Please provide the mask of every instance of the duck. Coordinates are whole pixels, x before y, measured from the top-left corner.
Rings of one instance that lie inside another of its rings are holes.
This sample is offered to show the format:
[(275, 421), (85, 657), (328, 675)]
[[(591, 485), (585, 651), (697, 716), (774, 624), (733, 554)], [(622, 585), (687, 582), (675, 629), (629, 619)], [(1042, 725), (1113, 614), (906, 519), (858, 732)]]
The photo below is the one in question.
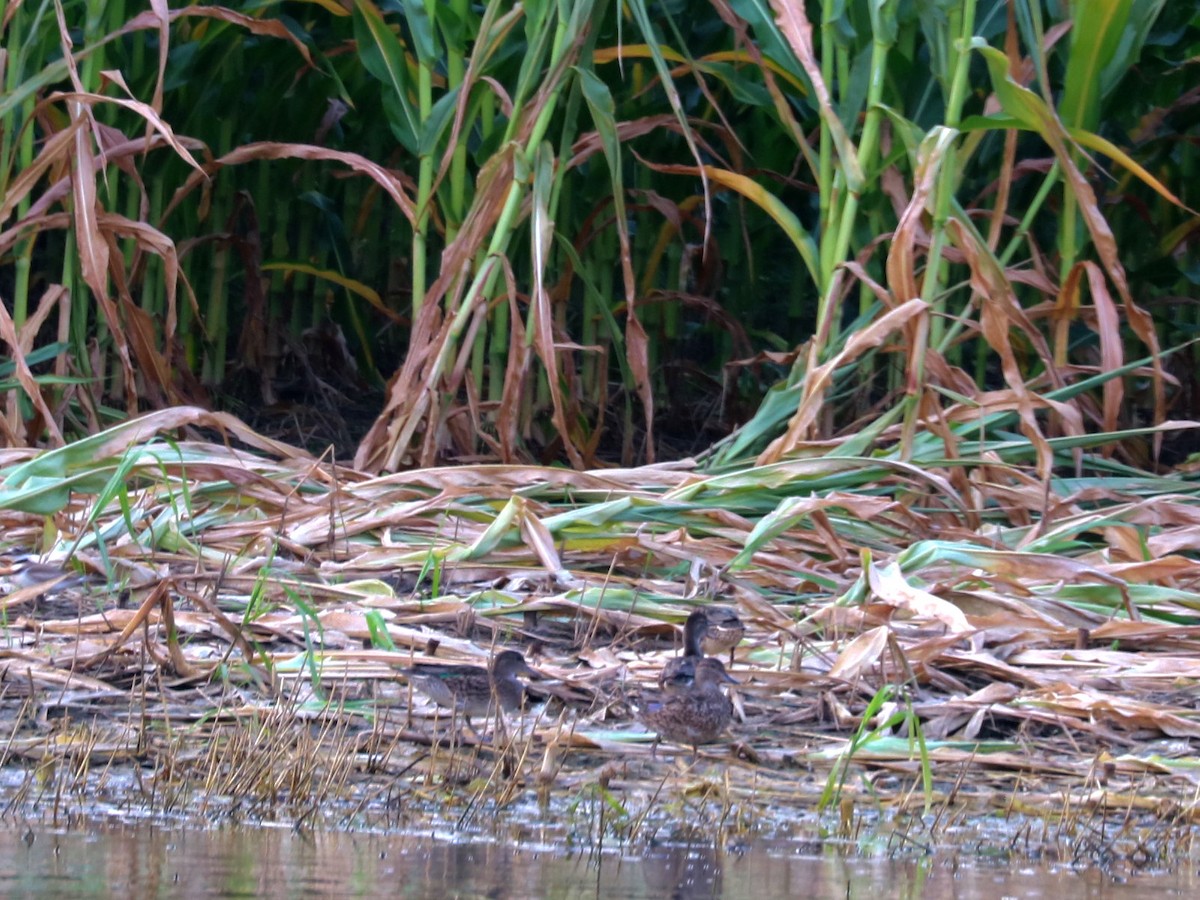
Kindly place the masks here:
[(702, 649), (702, 641), (709, 628), (708, 618), (704, 610), (695, 610), (688, 616), (684, 626), (684, 654), (668, 661), (660, 672), (658, 678), (658, 685), (661, 690), (672, 692), (688, 686), (694, 682), (695, 670), (695, 663), (704, 656)]
[(656, 733), (655, 750), (659, 739), (692, 746), (694, 759), (699, 745), (714, 742), (730, 723), (733, 713), (732, 703), (719, 686), (723, 683), (740, 683), (728, 674), (722, 662), (715, 657), (705, 657), (694, 661), (694, 681), (689, 685), (676, 683), (673, 690), (652, 693), (646, 692), (640, 697), (638, 716), (641, 722)]
[(745, 626), (735, 611), (727, 607), (719, 606), (709, 606), (704, 609), (707, 625), (701, 644), (702, 651), (709, 655), (716, 656), (728, 651), (730, 663), (732, 666), (734, 649), (743, 638), (745, 633)]
[(37, 586), (65, 590), (85, 584), (88, 580), (85, 575), (71, 570), (56, 562), (43, 562), (31, 556), (25, 556), (9, 567), (3, 574), (14, 589), (22, 589)]
[(539, 674), (530, 667), (520, 652), (513, 650), (505, 650), (494, 657), (489, 668), (472, 665), (422, 663), (400, 670), (413, 686), (422, 691), (439, 706), (455, 710), (464, 716), (468, 725), (474, 730), (470, 717), (490, 714), (498, 709), (507, 712), (515, 711), (522, 706), (525, 694), (524, 685), (518, 680), (518, 676), (537, 678)]

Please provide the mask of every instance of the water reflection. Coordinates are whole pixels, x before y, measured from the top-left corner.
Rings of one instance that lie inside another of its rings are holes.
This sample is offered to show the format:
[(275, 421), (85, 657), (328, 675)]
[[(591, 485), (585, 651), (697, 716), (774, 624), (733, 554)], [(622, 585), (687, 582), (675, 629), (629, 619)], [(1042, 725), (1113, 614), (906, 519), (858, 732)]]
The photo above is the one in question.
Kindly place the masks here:
[(643, 853), (640, 862), (649, 896), (680, 898), (724, 896), (723, 879), (723, 858), (726, 854), (709, 845), (705, 847), (658, 847)]
[(103, 828), (62, 833), (35, 829), (0, 830), (0, 897), (367, 897), (740, 898), (804, 897), (825, 900), (903, 898), (986, 900), (1001, 896), (1097, 898), (1194, 897), (1200, 892), (1195, 866), (1171, 875), (1139, 875), (1121, 883), (1100, 872), (955, 859), (906, 861), (844, 857), (833, 852), (812, 856), (811, 846), (756, 845), (738, 852), (706, 846), (663, 845), (621, 853), (610, 850), (570, 854), (526, 843), (516, 847), (497, 841), (450, 841), (435, 835), (325, 833), (305, 836), (279, 829), (170, 830), (146, 826)]

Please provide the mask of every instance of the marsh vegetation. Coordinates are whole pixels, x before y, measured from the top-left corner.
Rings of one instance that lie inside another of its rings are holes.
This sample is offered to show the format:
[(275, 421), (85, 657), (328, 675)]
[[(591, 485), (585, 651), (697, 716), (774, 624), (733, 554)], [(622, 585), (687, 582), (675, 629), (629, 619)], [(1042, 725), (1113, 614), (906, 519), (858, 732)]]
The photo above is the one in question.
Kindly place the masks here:
[[(779, 835), (808, 820), (826, 837), (877, 835), (906, 848), (938, 844), (981, 816), (1019, 823), (1001, 839), (1014, 851), (1160, 866), (1190, 845), (1197, 808), (1200, 511), (1195, 480), (1196, 77), (1200, 14), (1154, 0), (898, 2), (315, 2), (192, 6), (11, 2), (0, 22), (0, 337), (4, 342), (0, 513), (4, 574), (0, 691), (6, 811), (57, 815), (109, 803), (163, 815), (346, 826), (392, 816), (469, 822), (541, 808), (580, 840), (637, 840), (679, 827)], [(730, 660), (733, 721), (713, 744), (655, 751), (632, 709), (678, 649), (688, 613), (713, 604), (736, 611), (746, 629)], [(426, 663), (480, 664), (517, 649), (537, 672), (527, 704), (485, 724), (423, 699), (402, 670)], [(63, 580), (21, 581), (28, 560), (63, 568)]]

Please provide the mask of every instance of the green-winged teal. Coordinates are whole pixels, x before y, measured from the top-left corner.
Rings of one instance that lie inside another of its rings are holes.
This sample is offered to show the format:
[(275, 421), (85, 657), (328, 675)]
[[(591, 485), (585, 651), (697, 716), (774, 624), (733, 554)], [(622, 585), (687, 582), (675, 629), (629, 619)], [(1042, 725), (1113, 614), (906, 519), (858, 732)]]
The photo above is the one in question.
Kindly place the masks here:
[(440, 706), (456, 710), (463, 714), (469, 726), (471, 716), (486, 715), (497, 708), (511, 712), (521, 707), (524, 696), (524, 686), (516, 676), (537, 677), (537, 673), (529, 667), (521, 653), (513, 650), (506, 650), (496, 656), (488, 669), (472, 665), (417, 664), (401, 671), (414, 686), (418, 688)]
[(674, 691), (692, 684), (695, 674), (695, 663), (704, 656), (702, 649), (702, 641), (709, 627), (707, 615), (704, 610), (695, 610), (687, 618), (684, 628), (684, 655), (669, 660), (664, 666), (659, 675), (658, 682), (660, 688), (669, 691)]
[(13, 564), (3, 574), (14, 589), (22, 589), (39, 585), (60, 590), (64, 590), (85, 584), (87, 580), (86, 576), (78, 572), (67, 569), (57, 562), (42, 562), (32, 557), (23, 557)]
[(732, 665), (734, 648), (742, 639), (745, 633), (745, 627), (737, 613), (727, 607), (709, 606), (703, 609), (707, 620), (707, 627), (701, 645), (704, 652), (715, 656), (729, 650), (729, 660)]
[(658, 734), (659, 739), (691, 746), (695, 757), (698, 745), (713, 742), (729, 724), (733, 713), (732, 703), (720, 688), (722, 682), (739, 683), (726, 672), (723, 663), (713, 656), (694, 661), (695, 679), (691, 685), (677, 685), (675, 689), (662, 693), (644, 693), (640, 699), (639, 719)]

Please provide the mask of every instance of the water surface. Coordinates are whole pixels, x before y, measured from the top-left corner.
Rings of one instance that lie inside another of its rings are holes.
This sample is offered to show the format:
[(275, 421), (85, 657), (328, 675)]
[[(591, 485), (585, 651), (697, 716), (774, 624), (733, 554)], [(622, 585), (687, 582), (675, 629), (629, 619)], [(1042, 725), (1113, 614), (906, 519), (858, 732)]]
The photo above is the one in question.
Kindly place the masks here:
[(991, 900), (998, 898), (1156, 898), (1200, 896), (1200, 879), (1193, 864), (1171, 874), (1136, 874), (1117, 878), (1093, 868), (1079, 871), (1065, 865), (1033, 865), (949, 856), (902, 860), (856, 857), (776, 842), (721, 849), (709, 845), (664, 845), (634, 850), (605, 849), (571, 854), (526, 841), (513, 845), (501, 839), (450, 839), (452, 835), (324, 832), (306, 835), (279, 828), (173, 829), (151, 826), (110, 826), (68, 831), (18, 827), (0, 828), (0, 897), (195, 897), (595, 898), (730, 898), (736, 900), (801, 897), (825, 900), (904, 898)]

